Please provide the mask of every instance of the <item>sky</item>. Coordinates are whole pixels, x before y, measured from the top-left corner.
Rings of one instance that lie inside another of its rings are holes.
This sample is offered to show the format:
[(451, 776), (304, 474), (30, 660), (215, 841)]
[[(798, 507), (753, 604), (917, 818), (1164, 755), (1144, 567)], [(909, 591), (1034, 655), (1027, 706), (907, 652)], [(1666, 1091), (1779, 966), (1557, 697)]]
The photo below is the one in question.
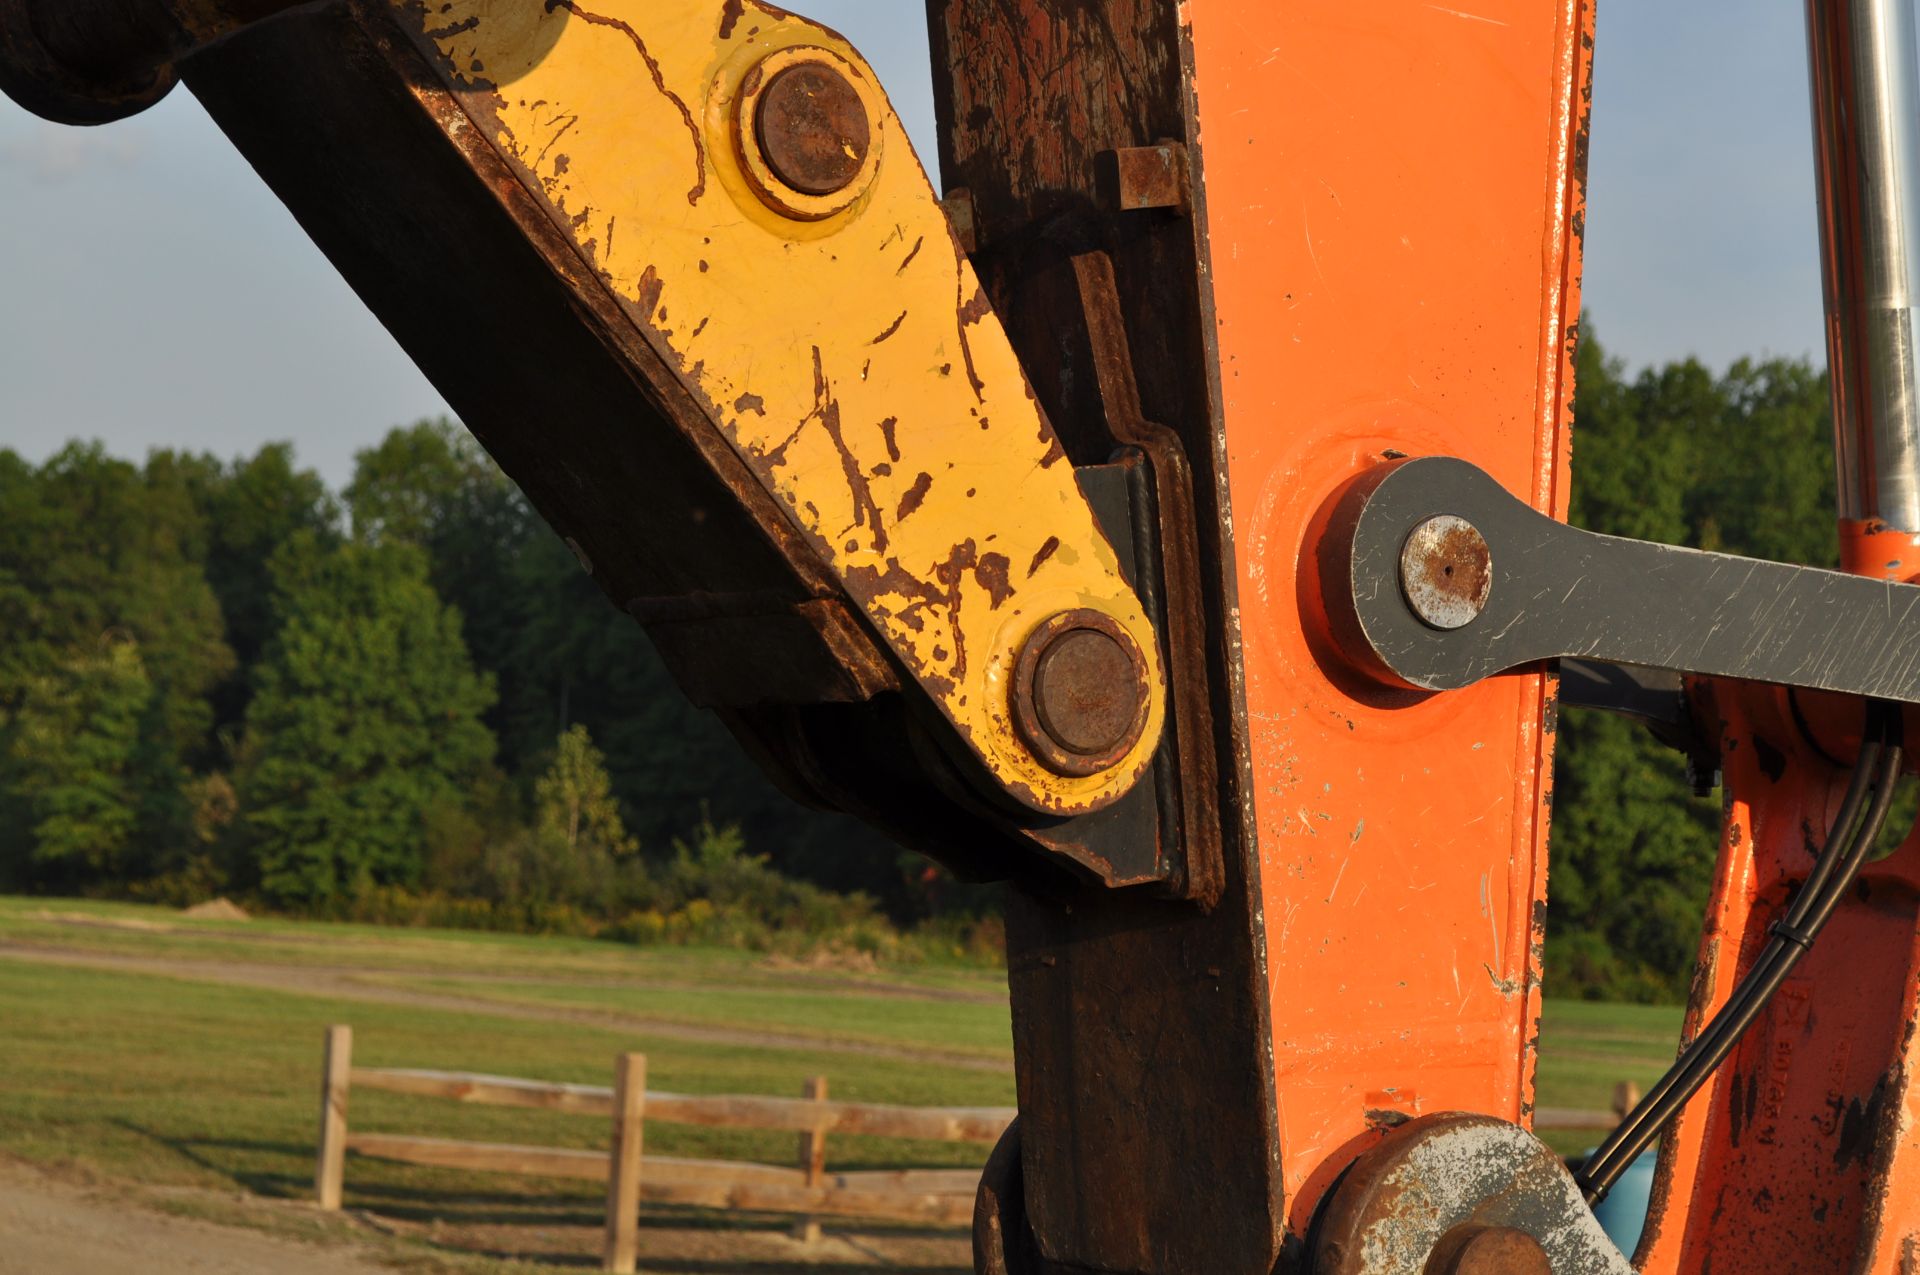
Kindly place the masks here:
[[(159, 445), (233, 456), (285, 438), (335, 485), (350, 477), (353, 455), (396, 425), (447, 411), (441, 400), (184, 90), (149, 112), (105, 129), (71, 129), (43, 123), (0, 97), (0, 443), (38, 462), (72, 437), (100, 438), (112, 452), (137, 459)], [(1600, 0), (1586, 249), (1586, 305), (1593, 332), (1632, 367), (1694, 354), (1717, 368), (1744, 354), (1824, 358), (1801, 3), (1791, 0)], [(926, 34), (919, 4), (905, 0), (789, 0), (787, 6), (840, 30), (874, 63), (924, 160), (935, 155)]]

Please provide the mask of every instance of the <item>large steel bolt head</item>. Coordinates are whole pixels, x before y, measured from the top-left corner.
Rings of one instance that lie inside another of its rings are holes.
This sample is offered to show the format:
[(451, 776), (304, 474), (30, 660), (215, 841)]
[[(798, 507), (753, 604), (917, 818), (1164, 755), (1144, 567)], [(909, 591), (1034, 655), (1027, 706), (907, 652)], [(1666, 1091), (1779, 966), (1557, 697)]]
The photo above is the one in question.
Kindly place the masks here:
[(1404, 596), (1415, 615), (1428, 625), (1439, 630), (1454, 630), (1467, 626), (1481, 615), (1489, 600), (1493, 582), (1491, 551), (1480, 531), (1464, 519), (1448, 514), (1424, 520), (1408, 537), (1401, 554), (1401, 577)]
[(1093, 610), (1074, 610), (1055, 615), (1041, 625), (1027, 641), (1016, 663), (1013, 693), (1014, 718), (1021, 735), (1041, 763), (1062, 776), (1085, 777), (1101, 773), (1124, 761), (1142, 737), (1149, 715), (1150, 690), (1145, 663), (1129, 634), (1110, 617)]
[(876, 85), (845, 59), (828, 49), (803, 46), (774, 51), (747, 72), (738, 92), (736, 133), (740, 160), (749, 183), (763, 202), (781, 214), (798, 221), (818, 221), (853, 208), (874, 183), (879, 170), (885, 102)]
[(754, 126), (759, 147), (774, 175), (787, 185), (806, 195), (828, 196), (846, 189), (860, 174), (871, 146), (871, 128), (866, 106), (857, 90), (838, 69), (821, 62), (804, 62), (778, 72), (766, 86), (756, 106)]

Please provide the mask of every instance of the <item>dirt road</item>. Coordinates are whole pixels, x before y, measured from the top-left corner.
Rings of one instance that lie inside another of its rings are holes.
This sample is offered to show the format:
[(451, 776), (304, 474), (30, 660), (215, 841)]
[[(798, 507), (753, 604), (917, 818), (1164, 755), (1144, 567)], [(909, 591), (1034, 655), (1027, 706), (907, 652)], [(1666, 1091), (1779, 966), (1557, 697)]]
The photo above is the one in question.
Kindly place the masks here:
[[(213, 1192), (181, 1192), (180, 1200), (221, 1200), (250, 1214), (263, 1229), (223, 1225), (155, 1210), (157, 1196), (138, 1197), (126, 1189), (88, 1188), (0, 1157), (0, 1275), (394, 1275), (396, 1266), (349, 1242), (322, 1247), (273, 1233), (312, 1220), (298, 1205), (254, 1200), (236, 1203)], [(864, 1233), (852, 1226), (805, 1245), (790, 1237), (788, 1225), (717, 1229), (701, 1222), (672, 1221), (651, 1215), (643, 1218), (644, 1269), (664, 1275), (797, 1275), (869, 1275), (879, 1269), (898, 1275), (967, 1275), (971, 1268), (967, 1239), (948, 1234)], [(592, 1267), (599, 1252), (600, 1227), (582, 1224), (572, 1206), (561, 1206), (543, 1226), (470, 1224), (448, 1229), (432, 1223), (388, 1221), (379, 1228), (385, 1237), (417, 1240), (419, 1245), (396, 1263), (401, 1269), (433, 1271)]]
[(52, 1179), (17, 1164), (0, 1159), (0, 1275), (264, 1275), (393, 1275), (391, 1270), (347, 1249), (322, 1248), (247, 1230), (133, 1208), (126, 1199)]

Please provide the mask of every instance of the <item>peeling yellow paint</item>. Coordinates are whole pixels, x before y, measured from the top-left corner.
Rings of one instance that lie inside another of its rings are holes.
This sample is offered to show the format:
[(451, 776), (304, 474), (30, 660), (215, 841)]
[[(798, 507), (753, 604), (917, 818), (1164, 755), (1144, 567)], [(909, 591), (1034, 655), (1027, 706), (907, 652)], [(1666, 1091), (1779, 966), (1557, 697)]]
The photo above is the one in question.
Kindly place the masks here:
[[(1161, 734), (1165, 698), (1157, 639), (1104, 538), (879, 84), (856, 51), (825, 29), (750, 0), (394, 0), (478, 127), (519, 164), (607, 286), (707, 403), (719, 429), (805, 532), (876, 628), (1006, 790), (1043, 811), (1091, 809), (1124, 793), (1146, 769)], [(1040, 766), (1014, 732), (1008, 702), (1013, 662), (1025, 638), (1053, 613), (1083, 606), (1114, 616), (1147, 656), (1153, 700), (1147, 731), (1122, 765), (1091, 779), (1064, 778)], [(843, 60), (870, 109), (875, 174), (852, 207), (811, 221), (785, 216), (757, 196), (739, 150), (737, 105), (751, 74), (769, 55), (810, 46)]]

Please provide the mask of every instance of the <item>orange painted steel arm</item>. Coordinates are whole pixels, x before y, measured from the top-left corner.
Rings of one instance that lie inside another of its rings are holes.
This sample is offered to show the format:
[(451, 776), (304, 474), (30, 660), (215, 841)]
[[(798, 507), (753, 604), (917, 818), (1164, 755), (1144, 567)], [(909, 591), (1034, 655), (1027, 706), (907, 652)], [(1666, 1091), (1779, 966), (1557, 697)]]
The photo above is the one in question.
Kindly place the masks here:
[(1332, 1177), (1387, 1126), (1414, 1115), (1457, 1109), (1526, 1122), (1534, 1101), (1554, 715), (1554, 682), (1541, 671), (1509, 674), (1459, 693), (1426, 695), (1375, 690), (1349, 671), (1327, 635), (1311, 553), (1327, 502), (1346, 480), (1396, 455), (1455, 455), (1480, 466), (1539, 510), (1564, 516), (1591, 60), (1592, 6), (1519, 0), (1468, 5), (1304, 3), (1258, 5), (1192, 0), (1196, 95), (1205, 150), (1205, 224), (1217, 303), (1227, 468), (1236, 528), (1252, 777), (1288, 1228), (1303, 1236)]
[[(1221, 765), (1226, 891), (1210, 919), (1150, 918), (1121, 901), (1014, 896), (1008, 928), (1021, 1090), (1025, 1207), (1049, 1260), (1115, 1272), (1307, 1270), (1309, 1229), (1330, 1182), (1387, 1129), (1418, 1113), (1466, 1109), (1523, 1123), (1531, 1110), (1555, 688), (1538, 670), (1442, 696), (1378, 692), (1345, 668), (1325, 628), (1312, 554), (1326, 504), (1355, 475), (1395, 455), (1460, 455), (1545, 512), (1564, 515), (1592, 32), (1590, 4), (1199, 0), (931, 0), (947, 182), (965, 187), (980, 243), (975, 259), (1071, 455), (1104, 405), (1087, 391), (1101, 358), (1061, 338), (1079, 305), (1057, 242), (1110, 257), (1133, 346), (1164, 352), (1132, 363), (1146, 412), (1178, 432), (1194, 469)], [(1191, 199), (1140, 213), (1101, 185), (1178, 146)], [(1179, 1187), (1203, 1163), (1208, 1191)]]

